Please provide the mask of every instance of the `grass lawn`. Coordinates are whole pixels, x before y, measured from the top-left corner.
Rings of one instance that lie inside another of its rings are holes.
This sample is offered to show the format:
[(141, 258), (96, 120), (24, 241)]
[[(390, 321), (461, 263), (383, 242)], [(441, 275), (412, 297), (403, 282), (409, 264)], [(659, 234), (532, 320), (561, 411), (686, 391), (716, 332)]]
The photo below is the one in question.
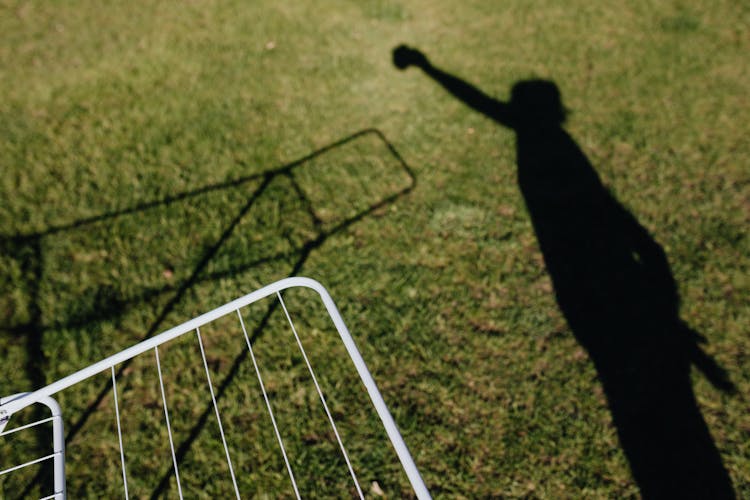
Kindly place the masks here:
[[(707, 340), (702, 349), (726, 371), (737, 392), (718, 391), (697, 369), (690, 373), (698, 407), (738, 497), (750, 497), (750, 78), (750, 5), (735, 1), (692, 2), (414, 1), (385, 0), (294, 2), (20, 2), (0, 1), (0, 360), (0, 396), (31, 390), (272, 281), (291, 275), (313, 276), (330, 289), (435, 497), (620, 498), (640, 494), (590, 352), (580, 344), (560, 309), (517, 178), (515, 134), (467, 107), (415, 68), (401, 72), (392, 65), (391, 50), (402, 42), (420, 48), (438, 66), (499, 99), (508, 99), (515, 81), (544, 78), (557, 84), (569, 114), (565, 127), (611, 192), (665, 250), (681, 299), (680, 318)], [(267, 300), (245, 312), (281, 427), (288, 430), (290, 458), (303, 496), (347, 496), (354, 491), (280, 307)], [(311, 294), (299, 290), (286, 295), (367, 497), (403, 497), (410, 488), (339, 342)], [(274, 498), (292, 493), (235, 317), (202, 332), (242, 492)], [(188, 336), (165, 347), (161, 356), (184, 487), (208, 498), (232, 495), (195, 338)], [(70, 497), (114, 497), (122, 489), (112, 396), (106, 373), (59, 395), (66, 419)], [(177, 496), (152, 357), (143, 356), (121, 369), (119, 381), (131, 495), (135, 497)], [(33, 481), (40, 468), (0, 476), (0, 497), (44, 494)], [(35, 448), (43, 436), (32, 430), (0, 443), (0, 470), (25, 447)]]

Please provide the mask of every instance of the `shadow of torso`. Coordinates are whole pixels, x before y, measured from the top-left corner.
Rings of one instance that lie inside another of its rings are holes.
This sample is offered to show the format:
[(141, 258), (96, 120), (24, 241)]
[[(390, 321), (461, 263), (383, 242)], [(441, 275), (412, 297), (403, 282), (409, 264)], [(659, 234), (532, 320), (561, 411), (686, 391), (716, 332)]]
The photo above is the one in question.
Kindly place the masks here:
[(679, 319), (679, 295), (663, 249), (626, 209), (605, 188), (587, 158), (566, 131), (559, 124), (531, 123), (519, 118), (512, 122), (517, 138), (518, 183), (526, 204), (546, 266), (553, 283), (557, 302), (578, 342), (588, 351), (602, 383), (620, 440), (644, 498), (733, 498), (731, 483), (697, 405), (690, 380), (691, 355), (696, 349), (696, 337)]
[[(643, 326), (644, 321), (661, 323), (677, 319), (678, 299), (675, 285), (663, 250), (629, 212), (621, 206), (605, 188), (586, 157), (574, 141), (561, 127), (517, 128), (518, 183), (528, 209), (546, 266), (554, 283), (559, 305), (575, 331), (612, 326), (613, 322)], [(588, 347), (598, 340), (585, 335), (578, 339)], [(636, 330), (628, 336), (639, 335)]]

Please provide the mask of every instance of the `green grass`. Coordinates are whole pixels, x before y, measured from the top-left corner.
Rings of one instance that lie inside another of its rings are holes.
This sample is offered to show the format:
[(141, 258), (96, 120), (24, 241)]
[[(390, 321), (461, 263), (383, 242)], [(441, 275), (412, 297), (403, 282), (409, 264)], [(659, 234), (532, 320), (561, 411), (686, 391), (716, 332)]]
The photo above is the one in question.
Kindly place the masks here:
[[(46, 383), (265, 284), (293, 273), (318, 278), (336, 299), (434, 495), (454, 497), (624, 497), (638, 495), (594, 369), (560, 314), (515, 177), (514, 136), (457, 102), (417, 71), (398, 72), (391, 64), (390, 49), (403, 42), (422, 48), (436, 64), (502, 99), (518, 79), (536, 77), (555, 80), (571, 113), (566, 127), (614, 193), (665, 248), (682, 297), (681, 317), (709, 340), (706, 350), (728, 371), (739, 392), (734, 397), (718, 392), (697, 372), (693, 380), (699, 404), (739, 496), (750, 496), (750, 336), (750, 192), (749, 9), (740, 2), (469, 2), (372, 0), (282, 3), (264, 2), (65, 2), (2, 2), (0, 9), (0, 245), (0, 394), (5, 395)], [(274, 308), (258, 342), (282, 421), (296, 432), (289, 445), (307, 495), (352, 493), (299, 358), (290, 348), (281, 310)], [(331, 330), (318, 316), (308, 293), (289, 296), (307, 340), (368, 496), (375, 480), (389, 497), (402, 497), (409, 487)], [(241, 484), (247, 493), (289, 494), (288, 482), (257, 392), (251, 363), (243, 358), (222, 399), (226, 420), (232, 423)], [(170, 467), (169, 453), (147, 437), (165, 434), (151, 357), (143, 357), (127, 369), (119, 388), (133, 429), (126, 442), (134, 496), (149, 496)], [(74, 497), (111, 497), (120, 485), (111, 394), (69, 442), (69, 488)], [(204, 380), (192, 337), (165, 348), (163, 355), (177, 443), (183, 442), (208, 403)], [(185, 483), (216, 498), (229, 493), (211, 414), (184, 458)], [(216, 385), (227, 377), (244, 348), (234, 324), (204, 332)], [(106, 382), (106, 374), (60, 396), (69, 430)], [(0, 478), (0, 494), (12, 498), (36, 471)], [(268, 307), (261, 303), (247, 319), (254, 328)], [(0, 458), (20, 450), (2, 443)], [(35, 433), (16, 439), (33, 446)]]

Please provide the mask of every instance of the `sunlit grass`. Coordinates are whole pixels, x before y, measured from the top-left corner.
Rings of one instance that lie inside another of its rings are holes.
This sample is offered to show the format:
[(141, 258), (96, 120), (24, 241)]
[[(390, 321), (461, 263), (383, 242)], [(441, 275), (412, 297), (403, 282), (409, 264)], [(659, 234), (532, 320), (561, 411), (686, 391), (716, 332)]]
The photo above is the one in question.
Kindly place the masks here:
[[(49, 382), (289, 273), (314, 276), (330, 289), (367, 360), (433, 493), (448, 496), (620, 497), (637, 494), (593, 367), (561, 317), (516, 183), (513, 136), (457, 102), (418, 72), (399, 72), (391, 65), (390, 50), (401, 42), (418, 46), (438, 65), (502, 99), (521, 77), (554, 79), (571, 114), (567, 127), (609, 187), (666, 250), (682, 297), (682, 317), (709, 340), (706, 348), (729, 373), (740, 395), (723, 396), (697, 373), (693, 384), (704, 416), (740, 497), (750, 494), (749, 342), (750, 248), (749, 45), (750, 9), (739, 2), (684, 3), (434, 2), (350, 1), (310, 3), (192, 3), (4, 2), (0, 8), (0, 272), (0, 394), (7, 395)], [(372, 481), (394, 498), (408, 487), (358, 386), (343, 384), (354, 374), (307, 298), (299, 297), (320, 364), (360, 466), (362, 485), (373, 496)], [(290, 494), (284, 468), (262, 416), (251, 365), (244, 359), (224, 401), (236, 430), (243, 487), (249, 493)], [(70, 496), (110, 496), (120, 485), (110, 394), (70, 442)], [(285, 326), (277, 309), (259, 342), (274, 361), (280, 405), (300, 419), (316, 410), (295, 354), (266, 342)], [(328, 436), (303, 428), (296, 449), (311, 490), (351, 493), (341, 475)], [(216, 498), (229, 491), (210, 419), (184, 457), (188, 484)], [(139, 379), (137, 363), (122, 381), (123, 399), (143, 433), (164, 433), (154, 377)], [(170, 468), (169, 454), (130, 433), (135, 494), (149, 496)], [(208, 403), (206, 390), (187, 391), (171, 386), (179, 443)], [(205, 334), (217, 381), (225, 377), (243, 346), (219, 330)], [(164, 352), (167, 373), (201, 381), (201, 365), (192, 345), (179, 344)], [(70, 429), (106, 382), (106, 375), (61, 397)], [(383, 134), (365, 133), (297, 164), (291, 163), (370, 127)], [(29, 477), (0, 482), (5, 497)]]

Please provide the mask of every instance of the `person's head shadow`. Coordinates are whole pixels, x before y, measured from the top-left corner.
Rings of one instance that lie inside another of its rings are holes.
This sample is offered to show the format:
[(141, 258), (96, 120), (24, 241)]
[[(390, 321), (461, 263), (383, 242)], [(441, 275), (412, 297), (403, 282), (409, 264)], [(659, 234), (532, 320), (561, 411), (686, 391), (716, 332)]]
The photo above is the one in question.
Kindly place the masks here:
[(699, 345), (702, 338), (679, 318), (679, 293), (664, 250), (634, 216), (605, 187), (584, 152), (563, 127), (567, 114), (558, 86), (553, 81), (536, 79), (519, 81), (512, 86), (508, 102), (493, 98), (469, 83), (433, 65), (421, 51), (402, 45), (393, 50), (393, 63), (399, 70), (416, 66), (458, 100), (516, 133), (517, 180), (548, 272), (553, 282), (556, 301), (578, 343), (587, 350), (603, 386), (618, 436), (643, 497), (693, 497), (734, 498), (732, 484), (696, 402), (690, 378), (690, 366), (696, 366), (717, 388), (732, 393), (735, 388), (724, 371)]
[(554, 82), (540, 79), (521, 80), (512, 86), (509, 104), (513, 114), (527, 122), (541, 125), (554, 126), (559, 126), (563, 124), (566, 118), (566, 111), (563, 105), (559, 89)]

